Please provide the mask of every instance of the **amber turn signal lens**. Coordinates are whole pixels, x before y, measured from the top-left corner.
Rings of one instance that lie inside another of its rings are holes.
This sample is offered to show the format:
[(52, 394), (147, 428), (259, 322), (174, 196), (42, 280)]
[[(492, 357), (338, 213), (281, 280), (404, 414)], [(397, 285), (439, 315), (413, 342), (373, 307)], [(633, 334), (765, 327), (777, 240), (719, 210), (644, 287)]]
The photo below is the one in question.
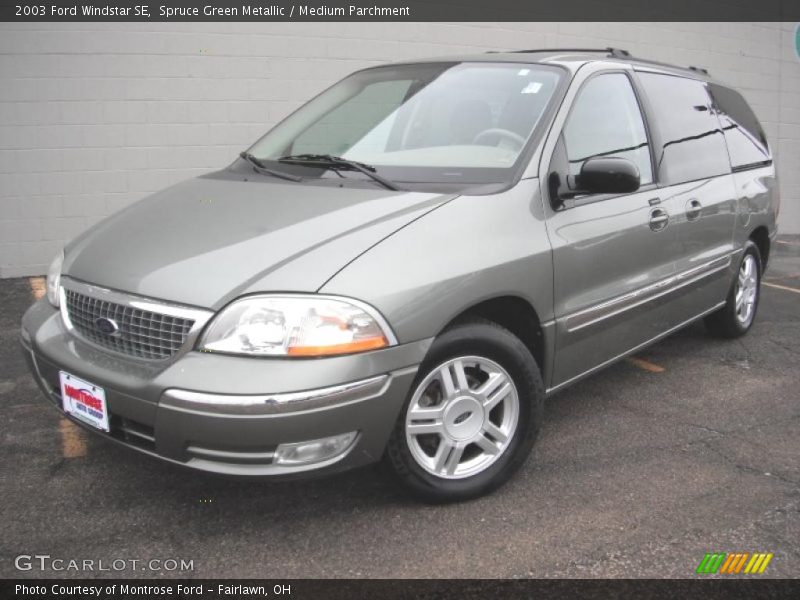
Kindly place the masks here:
[(388, 342), (384, 336), (363, 339), (344, 344), (340, 344), (327, 346), (310, 346), (288, 347), (287, 354), (291, 356), (325, 356), (347, 354), (355, 353), (382, 348), (388, 346)]

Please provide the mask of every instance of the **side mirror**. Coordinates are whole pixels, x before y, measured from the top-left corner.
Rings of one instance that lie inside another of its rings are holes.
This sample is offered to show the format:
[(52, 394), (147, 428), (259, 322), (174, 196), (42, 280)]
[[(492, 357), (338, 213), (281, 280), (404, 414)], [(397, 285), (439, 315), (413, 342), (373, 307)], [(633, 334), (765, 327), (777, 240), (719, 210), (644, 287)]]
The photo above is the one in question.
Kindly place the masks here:
[(583, 164), (576, 182), (580, 189), (588, 193), (629, 193), (638, 190), (640, 186), (640, 174), (637, 166), (628, 159), (616, 157), (594, 157), (586, 160)]

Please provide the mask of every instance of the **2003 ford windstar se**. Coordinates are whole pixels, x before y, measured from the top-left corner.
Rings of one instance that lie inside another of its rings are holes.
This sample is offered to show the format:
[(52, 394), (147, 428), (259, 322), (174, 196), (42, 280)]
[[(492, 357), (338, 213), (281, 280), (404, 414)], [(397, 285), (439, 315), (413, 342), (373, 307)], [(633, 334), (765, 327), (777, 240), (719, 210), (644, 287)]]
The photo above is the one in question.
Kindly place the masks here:
[(490, 492), (519, 469), (536, 441), (545, 397), (701, 317), (712, 334), (730, 337), (746, 334), (757, 312), (760, 280), (776, 233), (778, 202), (775, 170), (764, 132), (742, 96), (696, 67), (681, 68), (633, 58), (625, 50), (536, 50), (394, 64), (361, 70), (328, 89), (281, 122), (228, 167), (150, 196), (102, 222), (66, 246), (48, 271), (46, 296), (25, 313), (21, 336), (30, 367), (47, 398), (77, 423), (142, 452), (197, 469), (234, 475), (289, 476), (330, 473), (382, 460), (412, 492), (426, 501), (459, 500)]

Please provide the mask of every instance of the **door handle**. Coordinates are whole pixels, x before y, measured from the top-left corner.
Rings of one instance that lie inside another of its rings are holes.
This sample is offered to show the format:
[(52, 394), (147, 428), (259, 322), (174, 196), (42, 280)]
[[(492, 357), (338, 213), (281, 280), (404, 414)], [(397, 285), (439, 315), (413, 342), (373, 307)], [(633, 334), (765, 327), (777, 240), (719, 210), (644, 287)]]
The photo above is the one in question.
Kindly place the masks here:
[(701, 215), (702, 208), (702, 204), (696, 199), (691, 199), (687, 202), (685, 210), (686, 212), (686, 217), (688, 221), (693, 221), (698, 219)]
[(667, 227), (669, 220), (669, 214), (663, 208), (655, 208), (650, 211), (650, 215), (649, 226), (652, 231), (661, 231)]

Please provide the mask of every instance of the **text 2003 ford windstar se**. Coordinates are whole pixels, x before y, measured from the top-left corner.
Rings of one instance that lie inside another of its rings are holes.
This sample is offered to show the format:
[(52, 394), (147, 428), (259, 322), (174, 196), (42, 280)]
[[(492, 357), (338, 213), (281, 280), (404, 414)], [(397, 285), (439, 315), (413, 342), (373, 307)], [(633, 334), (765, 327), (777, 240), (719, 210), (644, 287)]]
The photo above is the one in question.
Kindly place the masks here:
[(382, 460), (417, 496), (430, 501), (466, 499), (491, 491), (509, 478), (527, 457), (538, 433), (544, 397), (701, 317), (712, 333), (732, 337), (748, 332), (757, 311), (760, 280), (776, 230), (778, 202), (774, 164), (763, 130), (741, 94), (711, 79), (703, 69), (675, 67), (632, 58), (626, 51), (526, 51), (388, 65), (357, 71), (282, 121), (226, 169), (170, 187), (112, 216), (67, 245), (48, 271), (47, 296), (25, 313), (21, 335), (30, 367), (46, 396), (74, 421), (142, 452), (197, 469), (235, 475), (275, 476), (329, 473)]

